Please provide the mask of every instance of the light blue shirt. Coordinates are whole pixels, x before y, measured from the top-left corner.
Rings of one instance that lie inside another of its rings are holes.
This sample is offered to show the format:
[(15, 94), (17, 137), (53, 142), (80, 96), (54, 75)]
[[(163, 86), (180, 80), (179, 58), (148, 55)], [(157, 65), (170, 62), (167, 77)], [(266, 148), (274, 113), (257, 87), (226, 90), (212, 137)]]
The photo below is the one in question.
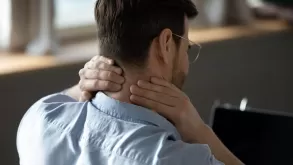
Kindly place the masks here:
[(134, 105), (118, 101), (111, 98), (102, 93), (98, 93), (94, 99), (90, 102), (77, 102), (68, 96), (61, 94), (56, 94), (48, 96), (40, 100), (31, 107), (22, 119), (17, 136), (17, 146), (21, 165), (218, 165), (223, 163), (216, 160), (209, 149), (208, 145), (198, 144), (190, 144), (183, 142), (175, 127), (163, 117), (148, 109)]

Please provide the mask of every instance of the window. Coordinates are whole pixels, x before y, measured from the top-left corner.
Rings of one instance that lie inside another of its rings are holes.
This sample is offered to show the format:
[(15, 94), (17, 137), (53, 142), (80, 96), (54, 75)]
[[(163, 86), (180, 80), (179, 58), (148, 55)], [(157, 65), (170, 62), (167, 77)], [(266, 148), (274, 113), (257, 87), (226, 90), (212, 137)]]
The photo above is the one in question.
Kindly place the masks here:
[(96, 29), (95, 24), (94, 11), (95, 1), (97, 0), (55, 0), (55, 27), (57, 30), (59, 38), (63, 39), (80, 38), (78, 37), (89, 36), (94, 36)]
[(0, 50), (1, 48), (5, 48), (7, 47), (9, 43), (10, 33), (11, 28), (10, 25), (10, 15), (9, 15), (11, 7), (10, 2), (9, 0), (1, 0), (0, 3)]
[(260, 0), (247, 0), (248, 3), (250, 7), (255, 8), (255, 7), (259, 7), (263, 5), (263, 2)]

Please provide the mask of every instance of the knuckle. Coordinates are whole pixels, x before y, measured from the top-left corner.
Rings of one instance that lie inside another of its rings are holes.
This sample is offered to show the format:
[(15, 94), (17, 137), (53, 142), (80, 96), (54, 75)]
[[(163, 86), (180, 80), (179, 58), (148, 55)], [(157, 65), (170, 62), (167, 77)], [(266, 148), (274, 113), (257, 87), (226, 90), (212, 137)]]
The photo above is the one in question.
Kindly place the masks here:
[(85, 70), (86, 69), (92, 69), (94, 64), (96, 64), (94, 62), (90, 61), (86, 64)]
[(84, 68), (88, 68), (89, 62), (87, 62), (86, 64), (85, 62)]
[(91, 60), (92, 61), (96, 61), (97, 60), (99, 56), (98, 55), (94, 56)]
[(79, 73), (78, 73), (81, 78), (83, 76), (85, 71), (83, 70), (85, 69), (83, 69), (79, 70)]
[(99, 67), (99, 62), (94, 62), (92, 65), (92, 69), (98, 69)]
[(99, 68), (103, 69), (107, 68), (107, 67), (106, 63), (100, 62), (99, 64)]

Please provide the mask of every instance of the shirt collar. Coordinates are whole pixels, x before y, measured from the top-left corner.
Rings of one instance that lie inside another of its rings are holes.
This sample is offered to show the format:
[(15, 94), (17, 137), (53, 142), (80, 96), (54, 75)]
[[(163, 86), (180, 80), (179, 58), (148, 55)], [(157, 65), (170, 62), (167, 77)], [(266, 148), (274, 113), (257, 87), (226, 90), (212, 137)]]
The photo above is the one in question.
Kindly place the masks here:
[(96, 107), (101, 111), (107, 114), (112, 116), (123, 120), (128, 119), (139, 121), (141, 121), (145, 123), (150, 123), (166, 130), (173, 133), (176, 139), (181, 139), (179, 134), (176, 128), (165, 118), (149, 109), (139, 106), (119, 101), (109, 97), (103, 93), (99, 91), (96, 95), (96, 97), (92, 100), (92, 104)]

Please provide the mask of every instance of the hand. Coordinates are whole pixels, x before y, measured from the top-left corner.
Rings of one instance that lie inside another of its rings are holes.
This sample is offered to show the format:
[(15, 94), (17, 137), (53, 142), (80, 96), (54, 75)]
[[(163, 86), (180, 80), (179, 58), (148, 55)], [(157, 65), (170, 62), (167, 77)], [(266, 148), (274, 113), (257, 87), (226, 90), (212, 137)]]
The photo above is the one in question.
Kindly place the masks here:
[(211, 151), (215, 156), (219, 160), (228, 165), (242, 165), (243, 163), (231, 152), (229, 150), (220, 140), (212, 130), (203, 121), (199, 115), (195, 108), (191, 103), (189, 98), (180, 90), (173, 85), (163, 79), (153, 78), (152, 77), (151, 82), (139, 81), (137, 85), (133, 85), (130, 90), (132, 94), (129, 99), (134, 103), (148, 108), (154, 110), (166, 118), (174, 124), (181, 136), (183, 141), (190, 143), (195, 143), (206, 144), (210, 147)]
[(151, 83), (146, 81), (139, 81), (137, 85), (133, 85), (130, 90), (132, 94), (130, 100), (134, 103), (146, 107), (155, 111), (166, 118), (173, 123), (182, 137), (185, 142), (196, 142), (197, 138), (196, 136), (201, 130), (201, 129), (206, 127), (206, 126), (195, 108), (190, 101), (187, 95), (172, 84), (162, 79), (156, 78), (152, 78)]
[(80, 80), (79, 84), (80, 90), (81, 88), (82, 93), (79, 99), (79, 101), (85, 101), (90, 99), (93, 97), (92, 92), (103, 91), (116, 92), (122, 89), (122, 84), (125, 82), (124, 77), (121, 76), (122, 72), (122, 69), (118, 67), (113, 66), (114, 62), (113, 60), (100, 56), (94, 56), (90, 61), (85, 64), (84, 68), (79, 71)]

